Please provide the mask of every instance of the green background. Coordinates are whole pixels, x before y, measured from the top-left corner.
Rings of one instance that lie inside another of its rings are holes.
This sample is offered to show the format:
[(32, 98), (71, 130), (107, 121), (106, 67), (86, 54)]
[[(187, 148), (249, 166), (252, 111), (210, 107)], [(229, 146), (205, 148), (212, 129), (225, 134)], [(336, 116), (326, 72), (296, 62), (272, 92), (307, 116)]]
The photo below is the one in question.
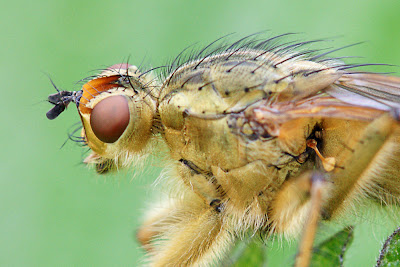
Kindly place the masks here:
[[(113, 176), (97, 176), (81, 164), (82, 149), (70, 141), (60, 149), (67, 136), (67, 129), (80, 119), (72, 106), (55, 121), (48, 121), (44, 115), (51, 106), (45, 102), (47, 95), (54, 91), (45, 73), (49, 73), (58, 87), (69, 90), (77, 88), (75, 82), (93, 73), (92, 70), (124, 61), (129, 56), (132, 64), (138, 64), (144, 59), (151, 66), (160, 66), (193, 42), (204, 44), (228, 33), (236, 32), (236, 38), (259, 31), (270, 29), (272, 34), (291, 32), (302, 32), (301, 38), (310, 39), (335, 37), (334, 47), (362, 41), (366, 43), (337, 54), (364, 56), (359, 62), (372, 62), (400, 64), (400, 0), (351, 1), (347, 0), (327, 1), (173, 1), (61, 1), (8, 1), (2, 4), (0, 14), (1, 135), (0, 166), (0, 265), (33, 266), (77, 265), (108, 266), (139, 265), (144, 255), (134, 239), (134, 233), (140, 222), (141, 215), (154, 198), (152, 183), (159, 173), (161, 164), (153, 163), (146, 174), (132, 180), (133, 171)], [(362, 227), (356, 228), (354, 243), (347, 257), (351, 266), (372, 266), (383, 238), (394, 229), (396, 222), (386, 225), (386, 215), (372, 217), (358, 214), (353, 217), (362, 222)], [(268, 256), (272, 267), (275, 259), (282, 263), (291, 262), (295, 246), (281, 248), (278, 241), (269, 244)]]

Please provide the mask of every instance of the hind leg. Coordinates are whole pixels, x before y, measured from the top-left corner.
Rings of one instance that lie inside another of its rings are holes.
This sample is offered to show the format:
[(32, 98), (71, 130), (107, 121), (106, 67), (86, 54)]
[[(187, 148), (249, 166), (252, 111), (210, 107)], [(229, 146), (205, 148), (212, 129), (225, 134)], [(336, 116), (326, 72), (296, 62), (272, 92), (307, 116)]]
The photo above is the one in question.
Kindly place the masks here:
[[(298, 225), (304, 225), (302, 239), (296, 261), (296, 266), (308, 266), (312, 251), (312, 246), (319, 218), (330, 219), (341, 213), (359, 199), (373, 196), (370, 190), (384, 178), (379, 170), (383, 170), (381, 163), (393, 158), (393, 153), (388, 152), (393, 146), (393, 140), (398, 140), (399, 128), (391, 117), (385, 114), (367, 126), (352, 150), (352, 154), (340, 168), (336, 167), (333, 171), (325, 173), (326, 181), (321, 183), (315, 181), (313, 173), (306, 173), (285, 182), (272, 204), (271, 215), (271, 224), (275, 232), (288, 233), (298, 232)], [(399, 202), (399, 195), (394, 194), (398, 187), (390, 189), (386, 188), (385, 193)], [(391, 167), (398, 171), (400, 165), (396, 164)], [(391, 177), (394, 184), (398, 176)], [(374, 196), (380, 199), (381, 196)]]

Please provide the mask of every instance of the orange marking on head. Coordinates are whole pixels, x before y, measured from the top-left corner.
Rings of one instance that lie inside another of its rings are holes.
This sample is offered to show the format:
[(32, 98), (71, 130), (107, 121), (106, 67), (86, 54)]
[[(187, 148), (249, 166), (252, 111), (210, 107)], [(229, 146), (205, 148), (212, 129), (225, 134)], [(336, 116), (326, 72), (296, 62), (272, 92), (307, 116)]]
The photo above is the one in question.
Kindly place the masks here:
[(79, 109), (81, 113), (89, 113), (91, 109), (86, 107), (86, 104), (92, 99), (98, 95), (102, 92), (107, 91), (115, 87), (119, 86), (113, 83), (118, 80), (121, 76), (119, 75), (113, 75), (111, 76), (96, 78), (83, 85), (82, 91), (83, 91), (79, 106)]

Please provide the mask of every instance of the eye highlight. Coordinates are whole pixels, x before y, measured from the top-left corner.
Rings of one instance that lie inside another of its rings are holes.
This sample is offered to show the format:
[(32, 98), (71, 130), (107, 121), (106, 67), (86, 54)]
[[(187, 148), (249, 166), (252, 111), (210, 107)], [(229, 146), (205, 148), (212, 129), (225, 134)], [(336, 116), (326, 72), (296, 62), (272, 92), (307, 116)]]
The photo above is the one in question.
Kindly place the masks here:
[(92, 111), (90, 119), (90, 123), (93, 131), (97, 138), (106, 143), (113, 143), (118, 140), (125, 130), (129, 123), (130, 117), (129, 106), (126, 97), (120, 95), (108, 97), (96, 104)]

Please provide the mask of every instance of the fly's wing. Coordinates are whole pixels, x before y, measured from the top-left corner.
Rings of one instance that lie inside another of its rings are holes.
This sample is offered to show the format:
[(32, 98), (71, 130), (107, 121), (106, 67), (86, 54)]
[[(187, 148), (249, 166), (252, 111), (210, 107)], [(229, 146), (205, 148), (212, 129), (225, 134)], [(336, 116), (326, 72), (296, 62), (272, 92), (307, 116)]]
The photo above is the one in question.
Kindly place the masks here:
[(264, 101), (263, 103), (259, 103), (251, 109), (251, 112), (247, 112), (248, 116), (251, 117), (251, 120), (256, 120), (258, 124), (264, 125), (271, 124), (275, 125), (274, 128), (280, 128), (283, 124), (290, 123), (295, 120), (306, 118), (333, 118), (351, 120), (370, 121), (382, 114), (386, 110), (382, 109), (379, 109), (369, 106), (358, 105), (357, 102), (345, 102), (341, 99), (329, 95), (329, 94), (322, 92), (310, 97), (294, 102), (272, 102)]
[(349, 74), (344, 76), (325, 88), (313, 94), (297, 100), (276, 101), (269, 99), (258, 102), (254, 104), (245, 111), (245, 121), (249, 121), (250, 125), (254, 125), (260, 136), (266, 136), (277, 137), (281, 143), (281, 147), (287, 152), (297, 155), (305, 150), (304, 136), (312, 133), (312, 127), (318, 121), (324, 120), (332, 118), (342, 120), (364, 121), (367, 122), (372, 121), (379, 117), (385, 113), (391, 113), (396, 121), (400, 120), (399, 113), (400, 103), (399, 99), (400, 95), (400, 78), (373, 74), (362, 74), (353, 75)]
[(330, 85), (316, 93), (295, 101), (286, 101), (280, 102), (270, 101), (266, 101), (253, 110), (274, 114), (273, 119), (279, 124), (285, 123), (295, 119), (306, 117), (326, 117), (353, 120), (361, 120), (368, 121), (372, 120), (384, 112), (393, 112), (398, 115), (400, 107), (400, 77), (388, 76), (377, 74), (363, 74), (349, 73), (343, 75), (337, 80)]
[(345, 74), (332, 85), (325, 90), (326, 93), (342, 101), (350, 104), (374, 108), (382, 110), (400, 109), (400, 77), (388, 76), (377, 74), (359, 74), (351, 73), (349, 74)]

